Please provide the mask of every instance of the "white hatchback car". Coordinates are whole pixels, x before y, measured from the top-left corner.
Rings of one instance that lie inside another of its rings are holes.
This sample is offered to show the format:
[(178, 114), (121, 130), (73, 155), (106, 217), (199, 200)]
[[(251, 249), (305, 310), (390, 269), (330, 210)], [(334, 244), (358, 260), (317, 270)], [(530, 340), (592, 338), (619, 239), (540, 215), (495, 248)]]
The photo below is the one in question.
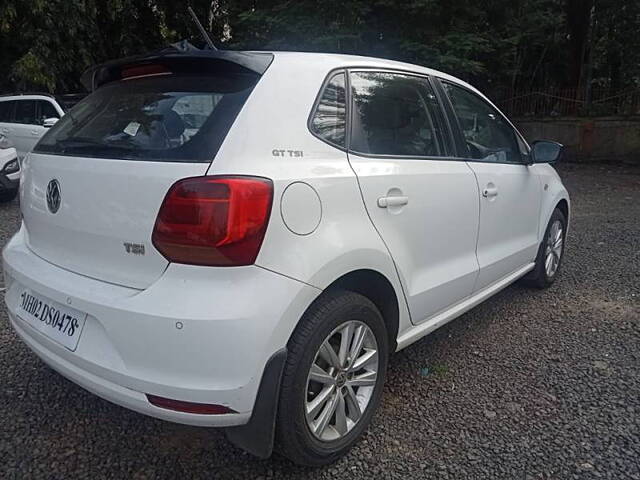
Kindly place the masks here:
[(63, 103), (58, 101), (53, 95), (45, 94), (25, 94), (21, 93), (12, 95), (0, 95), (0, 133), (8, 138), (14, 145), (21, 160), (36, 144), (47, 131), (52, 126), (64, 115)]
[(22, 226), (3, 251), (7, 306), (11, 323), (22, 340), (52, 368), (90, 391), (117, 404), (158, 418), (191, 425), (225, 427), (232, 442), (263, 458), (276, 447), (295, 462), (312, 465), (329, 464), (351, 447), (368, 425), (380, 401), (389, 354), (407, 346), (524, 276), (540, 288), (550, 285), (558, 275), (569, 218), (569, 197), (551, 163), (557, 160), (561, 146), (551, 142), (527, 143), (512, 125), (479, 91), (455, 78), (423, 67), (379, 59), (327, 54), (165, 50), (158, 53), (113, 62), (91, 69), (84, 77), (95, 91), (60, 120), (25, 159), (21, 192)]

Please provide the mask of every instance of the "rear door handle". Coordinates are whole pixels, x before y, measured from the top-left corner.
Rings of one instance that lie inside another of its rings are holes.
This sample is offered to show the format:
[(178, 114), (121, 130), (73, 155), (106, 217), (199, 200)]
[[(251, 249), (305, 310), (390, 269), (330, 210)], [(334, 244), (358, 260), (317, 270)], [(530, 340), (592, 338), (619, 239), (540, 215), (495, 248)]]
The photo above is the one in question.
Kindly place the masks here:
[(32, 129), (31, 134), (35, 136), (35, 135), (39, 135), (39, 131), (35, 130), (33, 130)]
[(377, 203), (380, 208), (385, 208), (389, 207), (402, 206), (408, 204), (408, 196), (386, 196), (378, 199)]
[(494, 197), (498, 195), (498, 191), (497, 187), (493, 186), (487, 186), (482, 192), (483, 197), (487, 198)]

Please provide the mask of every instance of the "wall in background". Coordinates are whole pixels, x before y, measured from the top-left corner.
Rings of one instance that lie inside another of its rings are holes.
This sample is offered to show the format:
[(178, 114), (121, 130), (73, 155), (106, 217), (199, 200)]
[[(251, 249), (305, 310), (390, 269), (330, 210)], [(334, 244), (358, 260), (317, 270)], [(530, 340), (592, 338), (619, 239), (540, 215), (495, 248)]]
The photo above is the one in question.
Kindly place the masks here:
[(566, 147), (566, 159), (570, 161), (610, 161), (640, 164), (640, 116), (632, 117), (603, 117), (579, 118), (575, 117), (551, 118), (519, 118), (514, 121), (521, 132), (529, 142), (542, 139), (560, 142)]

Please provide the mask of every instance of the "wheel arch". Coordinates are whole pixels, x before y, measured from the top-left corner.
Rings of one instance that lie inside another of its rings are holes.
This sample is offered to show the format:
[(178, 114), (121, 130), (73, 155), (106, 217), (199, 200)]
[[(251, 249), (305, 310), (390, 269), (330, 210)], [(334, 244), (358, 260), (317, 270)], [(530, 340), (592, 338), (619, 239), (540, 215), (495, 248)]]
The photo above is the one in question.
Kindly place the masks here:
[[(288, 348), (282, 348), (273, 355), (265, 367), (251, 418), (247, 424), (226, 429), (227, 438), (234, 444), (260, 458), (266, 458), (271, 455), (273, 449), (276, 419), (279, 401), (282, 376)], [(400, 322), (400, 301), (391, 281), (383, 274), (375, 270), (363, 268), (351, 271), (340, 276), (326, 286), (304, 310), (306, 312), (329, 293), (339, 290), (349, 291), (360, 294), (372, 301), (380, 311), (387, 329), (389, 344), (389, 352), (394, 352), (397, 347), (397, 339)], [(289, 336), (289, 340), (300, 324), (299, 318)]]
[(563, 214), (567, 222), (567, 226), (569, 223), (569, 217), (570, 213), (569, 206), (567, 199), (563, 198), (559, 201), (558, 201), (554, 209), (556, 208), (560, 210)]
[[(400, 302), (392, 283), (381, 273), (375, 270), (369, 269), (358, 269), (345, 274), (341, 276), (328, 285), (324, 291), (346, 290), (363, 295), (376, 305), (382, 316), (387, 329), (390, 351), (391, 352), (395, 351), (397, 346), (397, 339), (400, 322)], [(322, 298), (322, 294), (318, 297)]]
[(565, 233), (567, 233), (569, 229), (569, 224), (571, 213), (571, 206), (570, 199), (566, 190), (562, 187), (551, 197), (543, 201), (541, 216), (539, 224), (539, 228), (538, 237), (540, 242), (542, 242), (548, 223), (555, 209), (559, 209), (564, 215), (567, 222), (567, 228)]

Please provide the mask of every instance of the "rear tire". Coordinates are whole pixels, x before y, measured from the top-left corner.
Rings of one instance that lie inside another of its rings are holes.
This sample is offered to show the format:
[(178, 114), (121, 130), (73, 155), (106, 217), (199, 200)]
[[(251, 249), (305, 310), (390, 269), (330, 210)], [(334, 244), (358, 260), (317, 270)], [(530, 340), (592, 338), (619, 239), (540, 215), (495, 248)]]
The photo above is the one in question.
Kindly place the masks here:
[(380, 402), (386, 372), (388, 353), (388, 336), (383, 318), (376, 306), (364, 296), (348, 291), (333, 291), (325, 294), (312, 305), (304, 315), (288, 343), (288, 354), (283, 374), (276, 428), (276, 449), (295, 463), (310, 466), (319, 466), (332, 463), (345, 454), (357, 441), (369, 424)]
[(565, 240), (567, 222), (563, 212), (556, 208), (553, 213), (546, 228), (542, 243), (540, 244), (534, 268), (528, 275), (523, 278), (523, 283), (530, 286), (541, 289), (550, 287), (555, 281), (558, 276), (564, 254)]
[(18, 192), (18, 188), (14, 190), (9, 190), (0, 192), (0, 203), (5, 203), (13, 201), (17, 196)]

